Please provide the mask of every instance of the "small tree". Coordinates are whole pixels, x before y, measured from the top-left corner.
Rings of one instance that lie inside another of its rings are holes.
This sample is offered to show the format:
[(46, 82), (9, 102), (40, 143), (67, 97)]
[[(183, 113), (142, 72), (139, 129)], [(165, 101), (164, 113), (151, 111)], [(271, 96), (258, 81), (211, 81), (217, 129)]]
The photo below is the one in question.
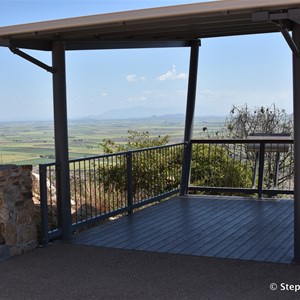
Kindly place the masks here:
[(228, 117), (226, 118), (225, 125), (226, 135), (231, 138), (242, 138), (240, 139), (248, 138), (250, 134), (257, 133), (271, 134), (276, 133), (287, 133), (293, 135), (293, 121), (292, 116), (287, 114), (285, 110), (277, 108), (275, 104), (267, 107), (255, 107), (252, 111), (246, 104), (240, 107), (236, 106), (233, 106)]
[(99, 144), (103, 149), (104, 154), (108, 154), (127, 151), (137, 149), (141, 149), (153, 147), (162, 146), (168, 144), (170, 139), (169, 135), (152, 137), (148, 131), (143, 131), (141, 132), (133, 130), (128, 130), (128, 136), (124, 144), (118, 144), (114, 141), (110, 139), (103, 139), (103, 142)]
[[(252, 134), (272, 134), (276, 133), (285, 134), (290, 134), (293, 138), (293, 120), (292, 115), (287, 114), (284, 109), (277, 108), (274, 103), (270, 106), (256, 107), (252, 110), (246, 105), (240, 107), (236, 106), (233, 106), (228, 117), (226, 118), (225, 125), (225, 136), (232, 139), (236, 138), (241, 139), (247, 139)], [(293, 152), (291, 151), (279, 154), (281, 155), (279, 163), (279, 173), (278, 184), (284, 186), (290, 183), (293, 177)], [(274, 182), (276, 162), (276, 153), (266, 152), (265, 157), (264, 182), (265, 188), (269, 189), (273, 187)], [(249, 159), (254, 160), (255, 154), (247, 152), (245, 147), (244, 152), (245, 159)]]
[(208, 187), (251, 187), (251, 172), (247, 163), (247, 162), (240, 161), (231, 156), (230, 151), (225, 145), (217, 144), (213, 145), (209, 144), (196, 144), (193, 148), (192, 156), (193, 156), (191, 168), (191, 181), (193, 185)]
[[(105, 154), (115, 153), (141, 149), (148, 149), (147, 151), (139, 152), (133, 152), (132, 157), (132, 184), (133, 196), (136, 201), (164, 193), (179, 187), (181, 170), (181, 162), (182, 152), (179, 148), (169, 152), (162, 148), (152, 149), (150, 148), (167, 145), (169, 141), (169, 136), (162, 136), (152, 137), (148, 131), (140, 132), (132, 130), (128, 130), (129, 135), (124, 144), (118, 144), (114, 141), (110, 139), (105, 139), (100, 144), (103, 148)], [(112, 165), (100, 166), (98, 170), (100, 181), (104, 183), (104, 187), (108, 187), (113, 185), (115, 191), (126, 191), (127, 187), (126, 174), (127, 166), (123, 156), (118, 156), (118, 164)]]
[[(149, 150), (133, 154), (132, 161), (133, 191), (136, 199), (146, 198), (152, 193), (161, 194), (167, 191), (178, 188), (180, 180), (182, 163), (182, 152), (181, 148), (176, 149), (171, 155), (162, 148), (161, 149)], [(230, 153), (224, 149), (221, 145), (210, 146), (206, 145), (194, 145), (193, 150), (191, 170), (191, 181), (194, 185), (218, 187), (242, 187), (251, 185), (251, 174), (247, 165), (242, 162), (237, 161), (230, 157)], [(136, 149), (145, 149), (157, 146), (162, 146), (167, 144), (169, 140), (168, 136), (151, 137), (150, 132), (140, 132), (129, 130), (129, 136), (126, 140), (126, 144), (117, 144), (113, 141), (109, 139), (105, 139), (101, 144), (106, 154), (126, 151)], [(127, 182), (124, 180), (126, 171), (126, 161), (120, 156), (120, 162), (116, 165), (107, 166), (99, 168), (99, 176), (106, 187), (113, 186), (115, 190), (123, 191), (127, 189)]]

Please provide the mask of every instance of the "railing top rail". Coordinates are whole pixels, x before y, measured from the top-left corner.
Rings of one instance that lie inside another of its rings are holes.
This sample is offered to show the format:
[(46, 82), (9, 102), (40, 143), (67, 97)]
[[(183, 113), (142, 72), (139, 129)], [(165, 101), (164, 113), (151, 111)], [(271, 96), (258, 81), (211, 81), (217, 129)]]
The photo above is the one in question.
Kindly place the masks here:
[(81, 158), (69, 160), (70, 163), (78, 162), (80, 161), (96, 159), (110, 157), (124, 155), (126, 155), (130, 153), (134, 153), (148, 151), (160, 149), (167, 148), (175, 146), (183, 145), (185, 143), (174, 143), (176, 144), (172, 144), (166, 145), (153, 147), (140, 149), (136, 149), (127, 151), (114, 153), (98, 155), (96, 156), (92, 156)]
[(182, 141), (181, 143), (177, 143), (165, 145), (152, 147), (139, 149), (134, 149), (127, 152), (141, 152), (151, 150), (161, 149), (170, 147), (184, 145), (184, 144)]
[(160, 149), (167, 148), (169, 147), (183, 145), (183, 143), (175, 143), (177, 144), (172, 144), (160, 146), (153, 147), (147, 148), (137, 149), (126, 151), (114, 153), (98, 155), (99, 156), (91, 156), (83, 158), (73, 159), (68, 162), (75, 162), (87, 160), (91, 159), (95, 159), (109, 157), (124, 155), (126, 155), (130, 153), (134, 153), (148, 151)]
[(58, 166), (60, 165), (56, 162), (50, 162), (52, 163), (39, 164), (39, 169), (42, 170), (40, 169), (45, 168), (49, 166), (56, 166), (54, 165)]
[[(139, 149), (135, 149), (127, 151), (115, 153), (98, 155), (91, 156), (74, 159), (69, 160), (69, 163), (79, 162), (82, 161), (110, 157), (118, 156), (122, 155), (126, 155), (130, 153), (134, 153), (148, 151), (166, 148), (177, 146), (184, 145), (183, 141), (182, 143), (177, 143), (160, 146), (145, 148)], [(40, 168), (44, 167), (57, 165), (58, 166), (59, 164), (55, 162), (51, 162), (53, 163), (40, 164), (39, 166)]]
[(271, 139), (264, 139), (266, 140), (260, 139), (256, 139), (250, 138), (252, 139), (195, 139), (191, 140), (192, 143), (197, 144), (251, 144), (255, 143), (272, 144), (293, 144), (294, 140), (289, 138), (285, 139), (279, 138), (281, 139), (275, 139), (277, 138)]

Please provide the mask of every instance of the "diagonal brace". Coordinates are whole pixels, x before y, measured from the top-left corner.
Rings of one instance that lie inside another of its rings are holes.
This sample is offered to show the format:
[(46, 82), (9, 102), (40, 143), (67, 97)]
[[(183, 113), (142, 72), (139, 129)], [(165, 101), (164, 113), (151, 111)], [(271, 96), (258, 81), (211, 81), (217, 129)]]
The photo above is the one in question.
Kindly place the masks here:
[(278, 24), (279, 29), (284, 37), (289, 46), (294, 54), (298, 56), (300, 56), (300, 52), (299, 49), (295, 43), (292, 36), (290, 34), (284, 22), (280, 20)]
[(10, 51), (19, 56), (42, 68), (49, 72), (54, 73), (55, 71), (55, 69), (40, 61), (29, 55), (14, 47), (9, 47)]
[(270, 22), (276, 25), (288, 44), (293, 53), (297, 56), (300, 56), (300, 51), (299, 47), (295, 44), (294, 38), (290, 35), (289, 31), (294, 24), (299, 24), (300, 22), (300, 9), (291, 9), (287, 12), (271, 13), (267, 11), (261, 11), (252, 13), (252, 21), (255, 22)]

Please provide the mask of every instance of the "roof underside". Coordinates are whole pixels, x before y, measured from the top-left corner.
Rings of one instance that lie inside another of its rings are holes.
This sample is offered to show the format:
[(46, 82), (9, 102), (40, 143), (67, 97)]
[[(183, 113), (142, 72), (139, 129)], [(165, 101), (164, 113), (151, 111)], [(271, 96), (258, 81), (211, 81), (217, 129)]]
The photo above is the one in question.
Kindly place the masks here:
[(185, 46), (187, 41), (204, 38), (263, 33), (278, 32), (278, 23), (283, 21), (288, 30), (293, 22), (300, 23), (300, 0), (262, 0), (258, 1), (248, 0), (239, 1), (235, 0), (227, 0), (219, 1), (140, 10), (90, 16), (12, 26), (0, 27), (0, 46), (46, 50), (51, 50), (52, 42), (59, 39), (65, 41), (66, 50), (76, 50), (110, 48), (130, 48), (130, 44), (135, 47)]

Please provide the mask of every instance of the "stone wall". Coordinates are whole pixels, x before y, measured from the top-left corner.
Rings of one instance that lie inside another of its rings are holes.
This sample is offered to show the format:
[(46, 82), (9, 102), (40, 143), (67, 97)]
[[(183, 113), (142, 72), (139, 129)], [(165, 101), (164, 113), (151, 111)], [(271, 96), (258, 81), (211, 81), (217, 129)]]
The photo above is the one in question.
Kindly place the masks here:
[(4, 258), (22, 253), (35, 248), (38, 244), (37, 238), (36, 217), (34, 204), (32, 198), (32, 181), (31, 176), (32, 166), (0, 165), (0, 260)]

